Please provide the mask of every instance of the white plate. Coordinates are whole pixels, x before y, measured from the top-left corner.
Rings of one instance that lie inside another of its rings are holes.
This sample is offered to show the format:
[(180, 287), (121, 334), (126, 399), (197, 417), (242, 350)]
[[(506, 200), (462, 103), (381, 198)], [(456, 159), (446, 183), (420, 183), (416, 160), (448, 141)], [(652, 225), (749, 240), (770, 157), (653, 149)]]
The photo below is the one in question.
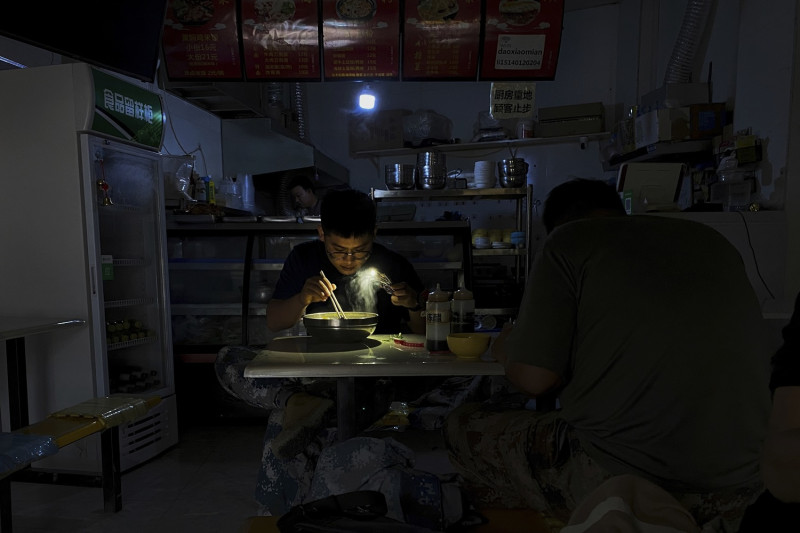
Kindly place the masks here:
[(492, 242), (491, 248), (492, 247), (493, 248), (500, 249), (513, 248), (513, 244), (504, 242)]
[(492, 248), (491, 244), (481, 245), (476, 244), (476, 245), (473, 246), (477, 249), (487, 249)]

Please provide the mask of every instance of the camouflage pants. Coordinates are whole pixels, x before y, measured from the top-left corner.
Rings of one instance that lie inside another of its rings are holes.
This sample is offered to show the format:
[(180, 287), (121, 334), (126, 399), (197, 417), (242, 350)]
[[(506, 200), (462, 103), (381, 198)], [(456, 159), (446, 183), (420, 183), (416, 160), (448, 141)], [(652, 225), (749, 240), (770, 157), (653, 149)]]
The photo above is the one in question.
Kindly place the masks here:
[(270, 412), (264, 438), (261, 462), (257, 477), (255, 498), (260, 507), (260, 514), (271, 515), (284, 514), (292, 507), (301, 503), (309, 492), (317, 460), (321, 450), (336, 442), (335, 421), (324, 425), (302, 452), (289, 461), (276, 458), (270, 444), (282, 429), (284, 409), (288, 398), (296, 392), (303, 391), (330, 398), (335, 398), (335, 381), (330, 379), (258, 378), (244, 378), (244, 369), (257, 353), (258, 348), (241, 346), (227, 346), (220, 351), (215, 362), (215, 371), (219, 382), (225, 391), (253, 406), (262, 408)]
[[(290, 395), (300, 391), (336, 400), (336, 380), (329, 378), (244, 378), (245, 367), (258, 353), (259, 347), (228, 346), (219, 351), (215, 363), (215, 373), (220, 384), (226, 392), (253, 406), (265, 409), (269, 414), (254, 497), (261, 507), (260, 514), (273, 515), (285, 514), (291, 507), (306, 502), (320, 453), (337, 442), (335, 412), (330, 417), (303, 451), (290, 460), (276, 458), (271, 443), (283, 428), (284, 409)], [(419, 398), (415, 419), (420, 427), (440, 427), (441, 422), (452, 407), (475, 395), (480, 396), (480, 380), (451, 378)], [(363, 414), (363, 420), (359, 420), (359, 427), (373, 423), (379, 406), (388, 407), (385, 397), (392, 392), (381, 389), (382, 384), (379, 380), (359, 383), (356, 391), (361, 400), (356, 401), (359, 414)]]
[[(586, 453), (578, 438), (566, 422), (557, 416), (557, 411), (538, 412), (488, 403), (463, 405), (452, 412), (444, 425), (444, 436), (451, 462), (464, 479), (467, 492), (477, 504), (490, 508), (528, 508), (546, 512), (564, 523), (568, 522), (570, 514), (589, 493), (616, 474), (605, 470)], [(740, 486), (708, 493), (670, 492), (693, 516), (700, 526), (711, 523), (716, 531), (734, 532), (745, 509), (763, 490), (759, 481)]]
[(571, 512), (580, 500), (611, 475), (591, 459), (572, 435), (566, 423), (551, 412), (545, 413), (522, 409), (507, 410), (504, 405), (466, 404), (452, 412), (444, 425), (444, 435), (451, 462), (464, 479), (466, 491), (479, 506), (491, 508), (525, 508), (546, 511), (566, 524)]

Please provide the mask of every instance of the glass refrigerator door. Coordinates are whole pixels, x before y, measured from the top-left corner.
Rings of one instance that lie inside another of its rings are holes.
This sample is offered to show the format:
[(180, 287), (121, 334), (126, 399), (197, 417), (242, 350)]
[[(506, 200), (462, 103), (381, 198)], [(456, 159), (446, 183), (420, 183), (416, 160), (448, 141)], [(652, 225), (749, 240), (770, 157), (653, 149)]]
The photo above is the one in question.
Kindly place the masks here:
[(166, 295), (164, 206), (160, 156), (138, 148), (90, 136), (83, 136), (82, 141), (86, 158), (83, 168), (90, 167), (84, 196), (94, 203), (94, 222), (100, 248), (97, 252), (99, 288), (97, 301), (99, 326), (94, 333), (107, 359), (97, 364), (105, 368), (105, 373), (98, 370), (97, 383), (108, 393), (138, 393), (166, 395), (174, 392), (171, 337), (168, 325), (169, 305)]

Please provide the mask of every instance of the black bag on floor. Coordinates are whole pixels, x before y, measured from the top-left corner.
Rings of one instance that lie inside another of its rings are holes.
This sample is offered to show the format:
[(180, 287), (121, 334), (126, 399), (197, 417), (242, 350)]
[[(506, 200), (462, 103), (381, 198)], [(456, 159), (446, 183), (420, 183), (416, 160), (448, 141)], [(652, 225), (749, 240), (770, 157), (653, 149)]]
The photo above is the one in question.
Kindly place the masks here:
[(388, 511), (385, 496), (379, 491), (356, 491), (332, 496), (296, 506), (276, 522), (280, 533), (302, 533), (306, 532), (333, 533), (371, 533), (377, 531), (392, 533), (433, 533), (433, 530), (400, 522), (385, 516)]

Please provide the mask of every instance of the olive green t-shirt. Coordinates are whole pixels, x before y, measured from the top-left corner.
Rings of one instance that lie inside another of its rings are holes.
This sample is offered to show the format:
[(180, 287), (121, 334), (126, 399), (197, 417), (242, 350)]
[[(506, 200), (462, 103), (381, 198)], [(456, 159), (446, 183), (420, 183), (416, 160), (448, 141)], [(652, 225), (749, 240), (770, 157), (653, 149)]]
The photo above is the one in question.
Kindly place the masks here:
[(560, 392), (561, 416), (573, 427), (590, 456), (613, 473), (637, 473), (671, 490), (707, 490), (733, 486), (757, 479), (759, 455), (769, 413), (769, 362), (760, 307), (737, 250), (717, 231), (700, 223), (664, 217), (644, 215), (581, 219), (558, 227), (549, 236), (533, 264), (516, 326), (508, 339), (509, 359), (546, 368), (559, 374), (566, 383)]

